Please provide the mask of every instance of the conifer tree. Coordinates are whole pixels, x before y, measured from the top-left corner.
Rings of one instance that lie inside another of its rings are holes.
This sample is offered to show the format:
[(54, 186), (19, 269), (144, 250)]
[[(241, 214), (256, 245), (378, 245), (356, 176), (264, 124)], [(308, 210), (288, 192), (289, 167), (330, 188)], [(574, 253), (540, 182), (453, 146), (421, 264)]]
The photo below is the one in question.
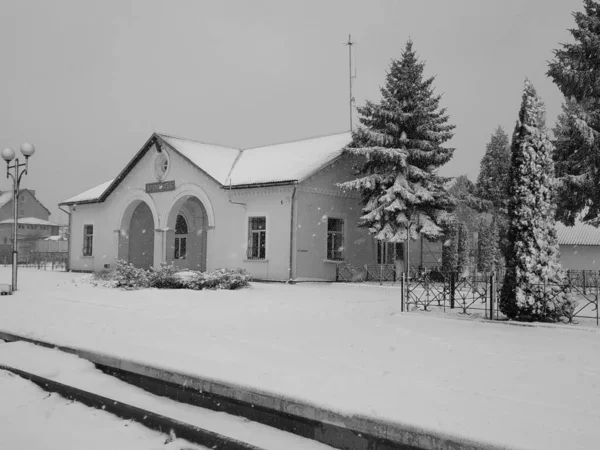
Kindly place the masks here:
[(420, 235), (432, 239), (439, 238), (443, 233), (443, 226), (449, 219), (449, 212), (454, 208), (454, 200), (444, 187), (445, 179), (437, 174), (437, 169), (451, 159), (454, 149), (442, 146), (453, 136), (454, 125), (449, 125), (445, 108), (439, 108), (440, 96), (434, 94), (433, 84), (434, 78), (424, 78), (424, 63), (418, 60), (411, 41), (406, 44), (400, 60), (392, 60), (386, 78), (385, 86), (381, 90), (382, 100), (377, 104), (369, 101), (358, 109), (360, 125), (353, 134), (353, 142), (345, 149), (344, 153), (359, 156), (356, 168), (357, 179), (339, 185), (343, 188), (361, 191), (364, 212), (358, 225), (367, 228), (376, 239), (391, 242), (403, 242), (409, 237), (414, 240)]
[(512, 139), (508, 213), (509, 221), (509, 248), (506, 272), (500, 302), (500, 310), (510, 318), (536, 320), (556, 319), (559, 313), (556, 307), (556, 303), (560, 304), (564, 299), (556, 290), (563, 277), (558, 257), (557, 234), (554, 221), (555, 207), (553, 202), (554, 180), (554, 166), (551, 154), (553, 148), (545, 127), (545, 107), (530, 82), (526, 80), (518, 119)]
[(494, 271), (497, 267), (500, 259), (499, 242), (499, 235), (495, 215), (489, 224), (482, 218), (479, 224), (478, 235), (478, 245), (477, 250), (478, 270), (482, 272), (487, 273)]
[(481, 272), (488, 272), (491, 265), (490, 260), (489, 246), (490, 248), (489, 234), (490, 228), (484, 218), (481, 218), (479, 224), (478, 228), (477, 251), (477, 270)]
[(575, 42), (563, 44), (554, 51), (554, 59), (550, 62), (547, 74), (564, 95), (567, 100), (555, 131), (557, 139), (555, 155), (557, 173), (560, 183), (558, 187), (558, 210), (557, 219), (570, 226), (580, 214), (582, 221), (598, 226), (600, 222), (600, 162), (597, 156), (600, 152), (600, 3), (592, 0), (584, 0), (584, 11), (573, 14), (577, 28), (569, 30)]
[(458, 226), (458, 238), (457, 251), (458, 255), (457, 262), (457, 271), (460, 276), (466, 276), (468, 272), (469, 268), (470, 247), (469, 236), (469, 232), (466, 224), (461, 222)]
[(508, 197), (508, 184), (510, 165), (510, 148), (509, 137), (500, 125), (495, 131), (486, 147), (486, 152), (480, 163), (480, 170), (476, 185), (477, 194), (482, 199), (491, 201), (494, 207), (498, 209), (505, 209)]
[(500, 246), (501, 240), (498, 224), (496, 216), (494, 216), (490, 224), (487, 234), (488, 242), (489, 266), (487, 269), (487, 272), (495, 271), (501, 264), (501, 260), (502, 258)]
[(442, 269), (444, 273), (456, 272), (458, 265), (458, 227), (455, 222), (451, 222), (446, 225), (445, 230), (444, 238), (442, 246)]

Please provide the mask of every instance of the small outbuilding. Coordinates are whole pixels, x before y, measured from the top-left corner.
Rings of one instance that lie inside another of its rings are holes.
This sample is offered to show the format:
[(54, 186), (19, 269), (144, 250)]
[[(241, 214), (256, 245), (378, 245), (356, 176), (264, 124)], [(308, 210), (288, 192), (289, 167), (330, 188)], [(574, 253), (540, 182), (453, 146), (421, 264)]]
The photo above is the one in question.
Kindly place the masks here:
[(573, 227), (567, 227), (561, 223), (557, 223), (557, 231), (560, 255), (560, 260), (563, 268), (573, 270), (600, 270), (600, 228), (578, 222)]

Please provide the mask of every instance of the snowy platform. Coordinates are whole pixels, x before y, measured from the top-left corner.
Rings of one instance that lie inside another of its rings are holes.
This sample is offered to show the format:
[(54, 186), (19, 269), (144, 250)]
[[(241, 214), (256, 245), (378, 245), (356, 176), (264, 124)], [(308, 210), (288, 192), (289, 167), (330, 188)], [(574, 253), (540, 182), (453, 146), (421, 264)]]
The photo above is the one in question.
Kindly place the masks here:
[[(151, 365), (306, 402), (348, 416), (361, 416), (515, 448), (574, 449), (595, 448), (600, 438), (600, 334), (598, 329), (568, 326), (512, 326), (505, 324), (434, 316), (422, 313), (401, 313), (397, 288), (317, 284), (280, 285), (259, 283), (240, 291), (169, 291), (149, 290), (128, 292), (92, 286), (82, 281), (86, 275), (47, 272), (30, 269), (20, 271), (20, 291), (0, 301), (0, 330), (68, 346), (77, 347)], [(9, 267), (0, 276), (10, 277)]]
[[(223, 441), (241, 442), (248, 445), (242, 447), (228, 443), (233, 448), (249, 448), (265, 450), (287, 449), (292, 450), (326, 450), (330, 447), (238, 417), (195, 407), (152, 394), (107, 375), (95, 368), (93, 364), (74, 355), (51, 349), (44, 348), (23, 342), (0, 345), (0, 367), (5, 367), (40, 377), (47, 383), (59, 383), (74, 389), (110, 400), (107, 410), (112, 408), (112, 404), (123, 403), (128, 407), (138, 408), (143, 414), (157, 414), (162, 417), (173, 419), (181, 424), (223, 437)], [(165, 429), (164, 423), (160, 428)]]

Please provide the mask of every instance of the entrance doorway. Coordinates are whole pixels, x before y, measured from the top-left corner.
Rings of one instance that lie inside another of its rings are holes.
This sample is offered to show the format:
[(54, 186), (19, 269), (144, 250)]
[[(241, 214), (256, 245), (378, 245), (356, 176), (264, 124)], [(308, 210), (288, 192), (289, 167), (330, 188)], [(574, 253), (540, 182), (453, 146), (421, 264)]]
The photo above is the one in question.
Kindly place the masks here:
[(153, 265), (154, 257), (154, 220), (152, 212), (148, 205), (143, 201), (135, 201), (127, 208), (122, 220), (122, 224), (119, 235), (119, 242), (118, 257), (131, 263), (136, 267), (147, 269)]
[(192, 195), (181, 198), (174, 204), (168, 217), (167, 248), (167, 262), (171, 263), (181, 269), (187, 269), (197, 271), (206, 271), (206, 257), (207, 239), (208, 219), (206, 211), (201, 201)]

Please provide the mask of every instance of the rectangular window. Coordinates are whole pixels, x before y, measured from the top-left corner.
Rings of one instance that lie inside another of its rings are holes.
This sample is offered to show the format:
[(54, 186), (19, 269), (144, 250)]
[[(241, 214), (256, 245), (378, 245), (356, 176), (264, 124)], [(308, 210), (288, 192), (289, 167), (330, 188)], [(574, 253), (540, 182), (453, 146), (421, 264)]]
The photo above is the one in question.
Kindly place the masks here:
[(344, 223), (343, 219), (335, 218), (328, 218), (327, 227), (327, 259), (329, 260), (340, 261), (344, 259)]
[(394, 264), (396, 260), (404, 260), (403, 249), (403, 243), (392, 243), (386, 242), (382, 245), (380, 241), (376, 241), (377, 249), (377, 264)]
[(248, 220), (248, 246), (247, 255), (248, 259), (266, 259), (266, 217), (250, 217)]
[(83, 256), (92, 256), (93, 252), (93, 225), (84, 225), (83, 248)]
[(186, 259), (187, 247), (187, 238), (185, 237), (176, 237), (175, 239), (174, 252), (174, 259), (178, 260), (179, 259)]

